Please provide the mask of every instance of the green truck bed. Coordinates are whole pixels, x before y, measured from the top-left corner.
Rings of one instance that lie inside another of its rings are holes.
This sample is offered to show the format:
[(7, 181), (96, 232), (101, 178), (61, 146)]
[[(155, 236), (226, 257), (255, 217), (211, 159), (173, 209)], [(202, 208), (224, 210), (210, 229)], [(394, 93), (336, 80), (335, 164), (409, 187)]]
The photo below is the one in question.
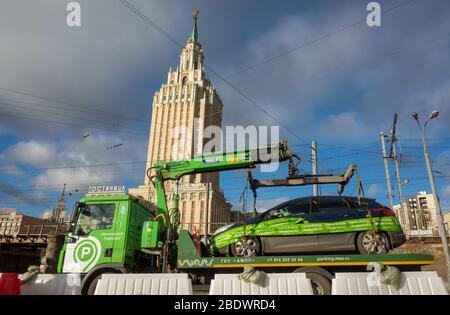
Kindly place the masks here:
[(417, 266), (433, 264), (434, 260), (433, 256), (425, 254), (383, 254), (369, 255), (351, 254), (329, 255), (294, 255), (272, 256), (242, 257), (201, 257), (198, 252), (190, 235), (187, 231), (181, 230), (179, 234), (179, 238), (177, 264), (177, 269), (240, 268), (245, 266), (260, 267), (288, 267), (315, 266), (319, 267), (336, 266), (365, 266), (372, 262), (376, 262), (388, 265), (400, 265)]

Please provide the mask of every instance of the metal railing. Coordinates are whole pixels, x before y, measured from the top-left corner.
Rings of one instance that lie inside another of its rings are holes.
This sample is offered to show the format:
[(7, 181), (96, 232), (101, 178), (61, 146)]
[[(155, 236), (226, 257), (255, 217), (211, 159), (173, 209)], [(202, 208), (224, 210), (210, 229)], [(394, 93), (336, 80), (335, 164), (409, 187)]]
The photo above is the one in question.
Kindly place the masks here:
[(65, 224), (55, 224), (53, 225), (27, 225), (21, 226), (18, 233), (17, 232), (17, 236), (45, 236), (49, 234), (64, 235), (66, 234), (67, 230), (67, 225)]

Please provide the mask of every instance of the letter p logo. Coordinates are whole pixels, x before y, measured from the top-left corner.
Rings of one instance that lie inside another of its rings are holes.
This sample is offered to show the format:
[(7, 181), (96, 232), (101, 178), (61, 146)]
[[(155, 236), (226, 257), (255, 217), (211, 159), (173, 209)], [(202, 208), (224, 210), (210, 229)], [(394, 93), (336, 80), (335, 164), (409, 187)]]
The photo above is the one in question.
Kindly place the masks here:
[(89, 247), (86, 246), (81, 248), (81, 254), (80, 256), (81, 260), (84, 260), (86, 255), (87, 255), (91, 254), (92, 250), (90, 247)]
[(90, 236), (89, 238), (80, 241), (75, 247), (73, 256), (74, 262), (80, 265), (83, 272), (85, 272), (91, 268), (96, 264), (100, 257), (101, 253), (101, 249), (102, 247), (100, 242), (95, 238)]

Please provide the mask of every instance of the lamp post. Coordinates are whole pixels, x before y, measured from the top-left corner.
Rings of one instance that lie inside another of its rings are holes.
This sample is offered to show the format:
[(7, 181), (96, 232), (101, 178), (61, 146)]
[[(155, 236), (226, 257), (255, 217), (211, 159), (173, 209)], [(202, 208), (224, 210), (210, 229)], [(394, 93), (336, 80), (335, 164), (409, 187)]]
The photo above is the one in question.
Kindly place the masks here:
[(444, 256), (446, 260), (447, 268), (447, 275), (448, 285), (450, 285), (450, 257), (448, 244), (445, 226), (444, 226), (442, 213), (436, 187), (432, 168), (429, 156), (426, 142), (425, 137), (425, 129), (428, 123), (439, 115), (439, 111), (434, 110), (429, 117), (422, 129), (422, 127), (419, 121), (419, 116), (417, 112), (412, 113), (412, 116), (416, 121), (419, 127), (420, 134), (423, 147), (425, 160), (426, 164), (434, 201), (435, 205), (437, 222), (439, 232), (442, 242), (444, 252)]

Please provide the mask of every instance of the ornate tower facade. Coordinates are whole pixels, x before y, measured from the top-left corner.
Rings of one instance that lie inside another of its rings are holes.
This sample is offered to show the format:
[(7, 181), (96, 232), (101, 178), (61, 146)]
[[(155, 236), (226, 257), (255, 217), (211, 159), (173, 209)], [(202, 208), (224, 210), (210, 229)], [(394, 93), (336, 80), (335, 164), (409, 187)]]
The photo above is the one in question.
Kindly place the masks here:
[(67, 210), (65, 198), (65, 190), (66, 184), (64, 184), (63, 190), (60, 197), (59, 198), (55, 207), (52, 212), (51, 216), (51, 220), (56, 222), (59, 223), (66, 223), (67, 219)]
[[(204, 57), (201, 45), (198, 40), (197, 19), (198, 10), (194, 10), (193, 28), (190, 36), (180, 55), (179, 64), (175, 70), (169, 69), (167, 80), (154, 95), (153, 100), (151, 125), (146, 170), (159, 161), (166, 161), (188, 159), (203, 152), (204, 144), (209, 140), (203, 138), (203, 130), (209, 126), (221, 126), (223, 104), (213, 85), (205, 76), (203, 61)], [(180, 221), (183, 228), (193, 230), (194, 226), (204, 233), (207, 221), (209, 233), (230, 220), (230, 205), (225, 199), (220, 189), (219, 173), (207, 173), (186, 176), (182, 178), (179, 188), (180, 198)], [(144, 185), (129, 190), (130, 194), (138, 195), (151, 202), (156, 204), (154, 188), (145, 174)], [(175, 188), (175, 183), (169, 183), (165, 186), (169, 203)]]

